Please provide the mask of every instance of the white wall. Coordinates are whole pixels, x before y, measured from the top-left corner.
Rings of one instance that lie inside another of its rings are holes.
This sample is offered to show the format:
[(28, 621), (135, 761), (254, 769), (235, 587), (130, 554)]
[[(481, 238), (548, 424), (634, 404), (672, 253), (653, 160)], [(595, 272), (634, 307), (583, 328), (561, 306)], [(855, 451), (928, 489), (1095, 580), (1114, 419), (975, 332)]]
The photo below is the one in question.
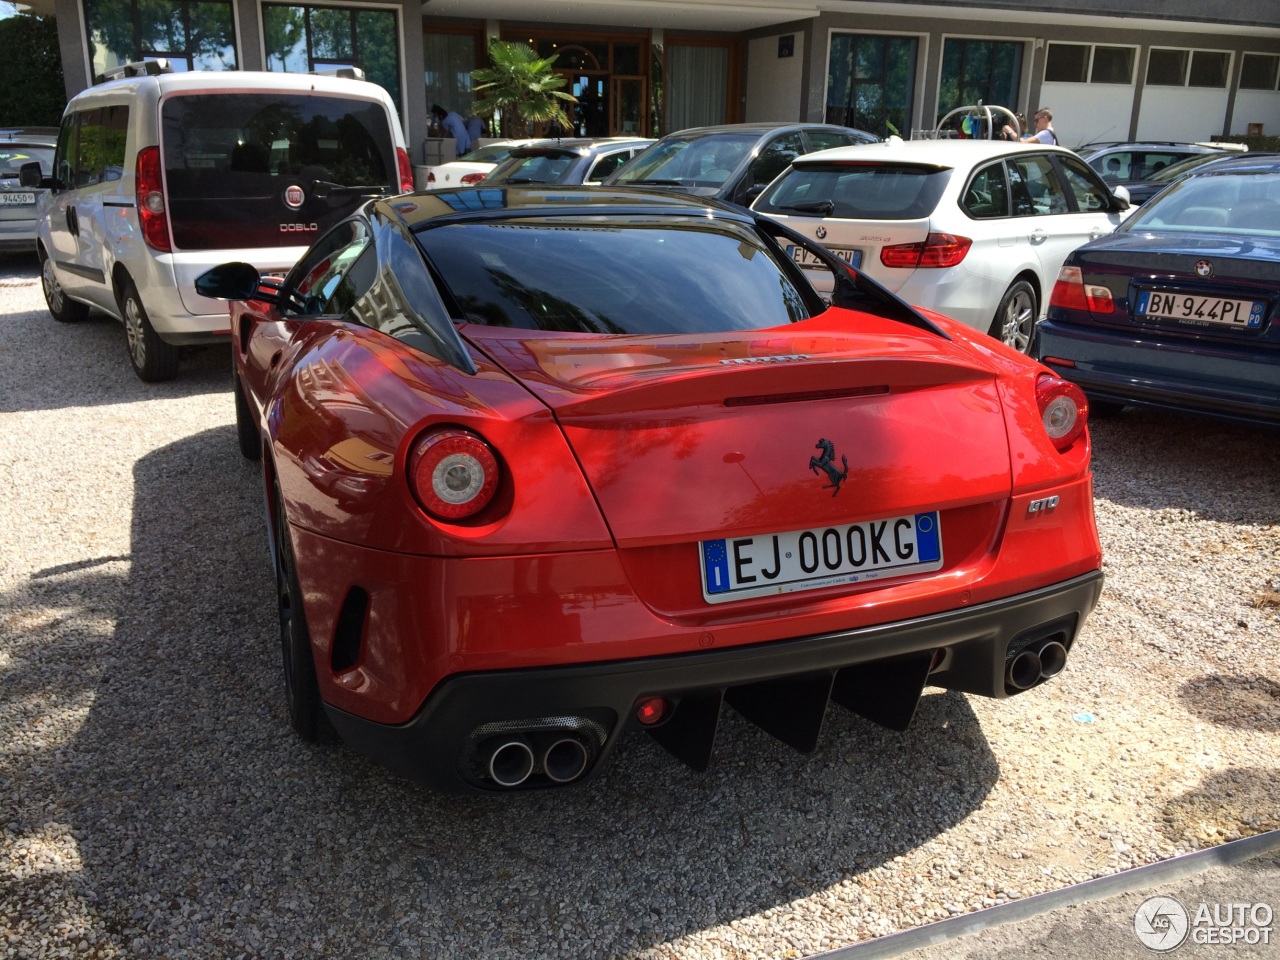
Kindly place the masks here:
[(1139, 121), (1136, 136), (1138, 140), (1199, 141), (1209, 140), (1222, 134), (1226, 116), (1227, 90), (1218, 88), (1147, 86), (1143, 91)]
[(1237, 92), (1230, 135), (1247, 135), (1249, 123), (1260, 123), (1264, 125), (1263, 134), (1268, 135), (1280, 135), (1280, 93), (1271, 91), (1241, 90)]
[(754, 39), (748, 44), (745, 118), (746, 122), (763, 121), (796, 121), (801, 119), (801, 94), (804, 72), (804, 34), (793, 33), (794, 43), (793, 55), (789, 57), (778, 57), (779, 37), (775, 36)]
[[(1094, 141), (1124, 141), (1129, 139), (1129, 130), (1136, 86), (1129, 84), (1107, 84), (1046, 82), (1042, 86), (1039, 103), (1029, 105), (1032, 112), (1042, 106), (1049, 107), (1054, 113), (1053, 126), (1061, 145), (1072, 148)], [(1030, 125), (1033, 113), (1028, 111), (1028, 121)]]

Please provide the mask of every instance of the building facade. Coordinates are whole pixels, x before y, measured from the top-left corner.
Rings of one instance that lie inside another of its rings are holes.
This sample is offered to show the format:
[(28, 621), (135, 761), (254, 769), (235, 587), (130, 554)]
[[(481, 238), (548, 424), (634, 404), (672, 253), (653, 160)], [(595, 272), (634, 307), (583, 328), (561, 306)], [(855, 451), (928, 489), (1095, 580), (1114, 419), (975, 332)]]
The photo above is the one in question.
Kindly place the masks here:
[(488, 38), (520, 40), (555, 58), (578, 102), (571, 111), (579, 135), (656, 135), (689, 126), (746, 120), (828, 120), (884, 135), (928, 132), (951, 108), (981, 101), (1030, 115), (1040, 106), (1051, 106), (1060, 142), (1069, 147), (1100, 140), (1200, 140), (1252, 132), (1280, 133), (1280, 2), (1245, 0), (1213, 5), (1183, 0), (1079, 0), (1035, 3), (890, 0), (602, 0), (532, 4), (524, 0), (387, 0), (339, 3), (313, 0), (29, 0), (33, 12), (56, 15), (68, 97), (113, 66), (136, 59), (166, 56), (180, 69), (305, 71), (354, 64), (392, 93), (419, 163), (433, 102), (466, 113), (472, 100), (470, 71), (484, 64)]

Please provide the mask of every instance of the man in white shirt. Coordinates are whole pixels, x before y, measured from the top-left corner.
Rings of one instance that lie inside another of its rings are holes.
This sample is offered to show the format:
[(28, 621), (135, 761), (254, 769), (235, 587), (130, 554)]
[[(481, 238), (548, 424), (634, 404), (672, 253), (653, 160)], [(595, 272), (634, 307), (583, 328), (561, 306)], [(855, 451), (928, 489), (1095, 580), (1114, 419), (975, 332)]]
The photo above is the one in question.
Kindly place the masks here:
[(1058, 140), (1052, 126), (1052, 111), (1048, 108), (1042, 106), (1034, 115), (1035, 131), (1019, 137), (1011, 126), (1005, 125), (1002, 130), (1004, 138), (1010, 140), (1019, 140), (1023, 142), (1038, 142), (1051, 145), (1057, 144)]

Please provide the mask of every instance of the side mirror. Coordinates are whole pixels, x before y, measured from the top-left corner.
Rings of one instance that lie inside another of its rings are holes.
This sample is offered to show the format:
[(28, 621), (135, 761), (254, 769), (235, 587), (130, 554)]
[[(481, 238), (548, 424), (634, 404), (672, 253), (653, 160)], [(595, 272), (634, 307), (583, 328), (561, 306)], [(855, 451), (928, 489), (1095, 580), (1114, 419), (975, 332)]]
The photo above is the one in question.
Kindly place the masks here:
[[(212, 268), (199, 276), (195, 282), (196, 291), (202, 296), (213, 299), (232, 301), (241, 300), (268, 299), (259, 289), (263, 281), (258, 270), (250, 264), (241, 262), (231, 262)], [(270, 301), (274, 303), (274, 296), (270, 296)]]
[(32, 161), (22, 164), (19, 168), (19, 182), (21, 186), (31, 188), (38, 188), (49, 185), (44, 183), (39, 161)]
[(1112, 195), (1117, 202), (1114, 209), (1121, 211), (1128, 209), (1131, 205), (1131, 196), (1127, 188), (1122, 185), (1116, 185), (1112, 190)]

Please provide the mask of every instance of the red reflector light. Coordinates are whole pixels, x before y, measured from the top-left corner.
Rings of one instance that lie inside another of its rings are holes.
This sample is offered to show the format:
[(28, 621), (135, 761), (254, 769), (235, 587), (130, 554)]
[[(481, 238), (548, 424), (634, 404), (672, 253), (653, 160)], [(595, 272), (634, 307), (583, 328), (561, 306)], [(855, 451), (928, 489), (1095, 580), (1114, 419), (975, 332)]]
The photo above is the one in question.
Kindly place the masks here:
[(884, 266), (900, 268), (947, 268), (955, 266), (962, 262), (973, 242), (970, 238), (950, 234), (930, 233), (924, 242), (886, 246), (881, 250), (880, 259)]
[(1086, 396), (1077, 385), (1048, 374), (1041, 373), (1036, 382), (1036, 398), (1046, 433), (1059, 451), (1066, 451), (1084, 432), (1087, 424), (1088, 406)]
[(638, 701), (635, 708), (635, 716), (639, 723), (646, 726), (652, 726), (657, 724), (667, 717), (671, 709), (671, 703), (663, 697), (647, 697)]
[(473, 184), (481, 182), (485, 178), (485, 173), (476, 172), (474, 173), (468, 173), (461, 176), (460, 181), (461, 184)]
[(144, 241), (149, 247), (162, 252), (172, 251), (162, 177), (160, 150), (158, 146), (149, 146), (139, 151), (136, 161), (135, 176), (136, 199), (139, 221)]
[(415, 189), (412, 165), (406, 150), (402, 148), (396, 147), (397, 161), (401, 193), (412, 193)]
[(485, 441), (475, 434), (457, 428), (444, 428), (426, 432), (418, 441), (409, 458), (409, 482), (416, 499), (430, 513), (442, 519), (457, 520), (475, 516), (491, 502), (499, 486), (499, 468), (496, 456)]

